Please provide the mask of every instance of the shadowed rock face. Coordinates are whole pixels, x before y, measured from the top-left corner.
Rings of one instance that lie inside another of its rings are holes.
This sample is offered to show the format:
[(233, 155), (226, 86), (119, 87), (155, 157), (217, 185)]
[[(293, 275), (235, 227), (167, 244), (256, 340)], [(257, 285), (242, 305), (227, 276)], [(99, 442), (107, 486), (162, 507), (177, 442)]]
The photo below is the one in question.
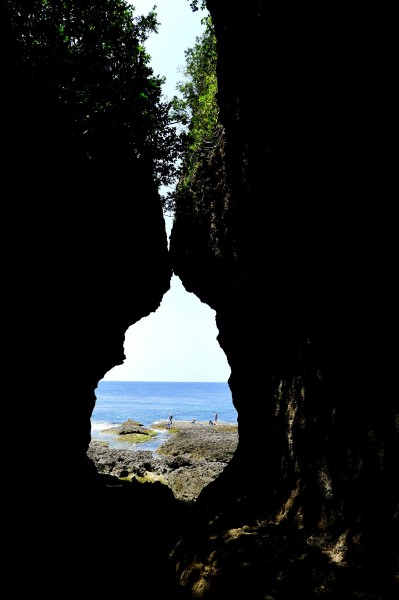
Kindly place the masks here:
[[(394, 584), (394, 517), (397, 507), (392, 484), (397, 466), (395, 456), (397, 404), (388, 336), (395, 326), (392, 279), (393, 236), (385, 204), (371, 213), (359, 204), (359, 195), (372, 201), (375, 183), (366, 168), (364, 119), (377, 99), (375, 93), (363, 99), (371, 78), (376, 85), (380, 78), (368, 61), (369, 50), (360, 32), (355, 36), (350, 13), (346, 22), (321, 10), (316, 21), (303, 9), (275, 9), (267, 2), (257, 2), (233, 12), (224, 1), (207, 3), (214, 21), (219, 49), (218, 74), (220, 114), (225, 133), (198, 173), (193, 194), (179, 199), (171, 240), (172, 265), (186, 288), (215, 309), (220, 342), (231, 367), (230, 385), (239, 422), (239, 447), (232, 461), (217, 480), (205, 488), (200, 498), (206, 511), (231, 515), (219, 530), (260, 517), (273, 524), (273, 532), (263, 531), (278, 556), (282, 536), (293, 554), (311, 544), (322, 562), (323, 580), (307, 582), (306, 568), (284, 566), (288, 588), (265, 580), (259, 572), (251, 579), (255, 597), (293, 598), (324, 593), (340, 598), (340, 585), (346, 585), (346, 594), (389, 594)], [(204, 533), (196, 536), (175, 554), (184, 586), (199, 597), (246, 588), (247, 574), (233, 570), (234, 559), (215, 557), (210, 566), (205, 558), (213, 546)], [(232, 577), (231, 588), (215, 565), (223, 562)], [(199, 536), (204, 544), (204, 560), (198, 560), (197, 548)], [(270, 555), (258, 559), (274, 573)], [(367, 131), (375, 143), (373, 124)], [(376, 242), (381, 227), (387, 233)], [(337, 575), (332, 565), (344, 566)], [(214, 569), (207, 579), (207, 566)]]
[[(7, 192), (5, 226), (10, 237), (5, 315), (10, 323), (10, 361), (17, 372), (17, 397), (24, 423), (34, 424), (35, 443), (13, 458), (12, 486), (6, 492), (11, 518), (10, 560), (18, 556), (18, 568), (25, 578), (18, 585), (55, 596), (60, 589), (86, 594), (115, 593), (115, 587), (156, 598), (167, 589), (182, 598), (223, 598), (251, 590), (251, 599), (346, 598), (390, 600), (394, 595), (397, 452), (397, 394), (391, 342), (395, 340), (397, 303), (391, 209), (373, 178), (379, 165), (367, 157), (380, 146), (379, 131), (386, 123), (382, 103), (374, 92), (384, 80), (358, 26), (349, 13), (332, 15), (324, 8), (313, 14), (274, 11), (262, 0), (232, 9), (230, 1), (207, 2), (215, 24), (219, 51), (219, 99), (225, 135), (198, 175), (196, 196), (178, 204), (169, 257), (159, 197), (147, 172), (108, 165), (89, 173), (57, 160), (50, 147), (39, 157), (25, 156), (20, 164), (4, 169), (3, 185)], [(170, 285), (171, 266), (187, 288), (216, 310), (219, 340), (231, 367), (230, 385), (239, 421), (239, 444), (235, 456), (218, 479), (203, 490), (194, 514), (158, 484), (120, 486), (99, 476), (86, 454), (90, 439), (90, 419), (97, 383), (109, 369), (123, 361), (123, 336), (128, 327), (157, 308)], [(40, 379), (40, 398), (31, 389)], [(27, 339), (28, 351), (19, 343)]]

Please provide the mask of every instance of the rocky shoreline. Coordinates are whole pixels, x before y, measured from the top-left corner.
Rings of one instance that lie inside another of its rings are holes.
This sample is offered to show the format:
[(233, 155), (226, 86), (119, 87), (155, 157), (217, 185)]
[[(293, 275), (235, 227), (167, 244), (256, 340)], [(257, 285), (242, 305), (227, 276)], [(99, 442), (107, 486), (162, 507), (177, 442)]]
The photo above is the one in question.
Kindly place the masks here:
[(195, 502), (203, 488), (216, 478), (224, 469), (233, 456), (238, 442), (238, 434), (237, 425), (233, 424), (219, 423), (213, 425), (203, 422), (176, 421), (173, 425), (167, 440), (155, 452), (144, 450), (125, 450), (110, 448), (106, 443), (96, 440), (92, 440), (87, 453), (89, 458), (93, 461), (99, 473), (110, 475), (123, 480), (137, 479), (141, 481), (157, 481), (169, 487), (173, 493), (175, 499), (192, 503)]

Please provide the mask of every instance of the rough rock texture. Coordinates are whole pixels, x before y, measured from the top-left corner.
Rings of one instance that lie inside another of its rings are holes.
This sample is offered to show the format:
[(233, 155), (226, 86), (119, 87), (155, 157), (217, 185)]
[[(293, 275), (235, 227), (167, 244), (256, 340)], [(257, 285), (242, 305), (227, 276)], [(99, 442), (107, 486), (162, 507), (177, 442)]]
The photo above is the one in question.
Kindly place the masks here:
[(210, 425), (204, 422), (197, 421), (195, 425), (189, 422), (179, 421), (174, 423), (172, 427), (178, 431), (170, 436), (162, 445), (158, 450), (157, 454), (185, 457), (191, 460), (199, 460), (229, 462), (234, 454), (237, 444), (237, 430), (234, 426), (227, 424)]
[[(371, 160), (365, 151), (372, 144), (382, 144), (376, 128), (377, 117), (367, 126), (368, 117), (384, 112), (371, 88), (382, 82), (367, 41), (351, 10), (342, 15), (323, 8), (289, 7), (257, 0), (233, 11), (228, 1), (208, 0), (218, 42), (218, 99), (224, 134), (197, 173), (190, 191), (179, 198), (171, 240), (172, 265), (187, 289), (215, 309), (220, 342), (231, 367), (230, 385), (239, 423), (239, 448), (223, 474), (203, 490), (196, 505), (204, 509), (204, 518), (173, 554), (181, 584), (195, 598), (212, 598), (250, 590), (253, 598), (390, 598), (397, 583), (397, 541), (398, 497), (393, 484), (397, 472), (398, 406), (390, 337), (397, 325), (392, 276), (395, 233), (390, 224), (392, 213), (378, 187), (378, 158)], [(253, 436), (254, 421), (262, 426), (262, 435)], [(376, 208), (370, 212), (359, 198), (367, 199)], [(204, 524), (213, 521), (211, 532)]]
[(136, 476), (153, 481), (159, 480), (171, 489), (175, 498), (189, 502), (195, 502), (203, 488), (219, 476), (233, 456), (237, 446), (238, 438), (237, 430), (222, 425), (212, 426), (199, 422), (194, 425), (188, 422), (174, 422), (174, 432), (160, 447), (156, 452), (141, 450), (124, 450), (109, 448), (104, 443), (93, 440), (89, 445), (88, 456), (94, 463), (97, 469), (101, 473), (121, 478), (130, 478)]

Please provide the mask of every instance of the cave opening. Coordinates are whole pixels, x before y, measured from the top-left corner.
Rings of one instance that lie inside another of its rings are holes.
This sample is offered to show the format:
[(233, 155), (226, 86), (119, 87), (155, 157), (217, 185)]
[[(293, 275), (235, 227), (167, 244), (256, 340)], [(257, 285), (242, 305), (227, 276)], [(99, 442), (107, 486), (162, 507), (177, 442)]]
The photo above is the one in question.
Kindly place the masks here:
[[(216, 312), (199, 300), (195, 294), (186, 291), (179, 277), (172, 275), (170, 289), (164, 294), (159, 308), (130, 327), (125, 333), (124, 362), (110, 370), (98, 384), (96, 390), (96, 403), (91, 416), (91, 441), (88, 453), (99, 473), (115, 477), (120, 480), (160, 481), (172, 489), (177, 500), (194, 501), (205, 485), (216, 478), (232, 458), (238, 442), (237, 416), (228, 382), (230, 369), (227, 359), (217, 340)], [(179, 454), (184, 455), (189, 476), (173, 472), (181, 469)], [(186, 446), (170, 443), (171, 438), (176, 439), (175, 432), (186, 436)], [(169, 236), (173, 219), (165, 218), (166, 232)], [(159, 464), (158, 453), (166, 454), (166, 464)], [(174, 455), (173, 466), (168, 452)]]
[[(99, 460), (92, 450), (93, 443), (106, 444), (111, 451), (138, 450), (156, 453), (170, 433), (166, 428), (184, 422), (196, 427), (197, 432), (226, 431), (226, 436), (233, 436), (226, 455), (232, 455), (238, 437), (237, 412), (234, 406), (229, 385), (230, 368), (226, 357), (217, 340), (216, 312), (193, 294), (186, 291), (179, 277), (172, 275), (170, 288), (165, 294), (158, 309), (131, 326), (125, 333), (124, 350), (125, 360), (105, 374), (95, 390), (96, 401), (91, 418), (91, 442), (89, 452), (98, 470)], [(145, 44), (154, 73), (166, 77), (162, 87), (165, 98), (172, 98), (180, 88), (181, 79), (188, 76), (183, 69), (186, 51), (194, 45), (204, 31), (205, 25), (202, 21), (209, 13), (203, 6), (194, 12), (186, 0), (180, 0), (172, 7), (165, 1), (157, 2), (156, 13), (160, 24), (157, 31), (149, 36)], [(127, 467), (114, 472), (111, 465), (122, 461), (106, 460), (103, 455), (101, 470), (120, 477), (131, 478), (132, 474)], [(170, 235), (173, 219), (173, 208), (168, 215), (164, 207), (164, 218), (167, 236)], [(134, 2), (136, 14), (148, 11), (148, 3)], [(211, 475), (207, 474), (205, 480), (214, 479), (218, 469), (214, 468)], [(172, 188), (161, 187), (159, 191), (161, 197)], [(193, 478), (202, 479), (192, 464), (195, 474)]]

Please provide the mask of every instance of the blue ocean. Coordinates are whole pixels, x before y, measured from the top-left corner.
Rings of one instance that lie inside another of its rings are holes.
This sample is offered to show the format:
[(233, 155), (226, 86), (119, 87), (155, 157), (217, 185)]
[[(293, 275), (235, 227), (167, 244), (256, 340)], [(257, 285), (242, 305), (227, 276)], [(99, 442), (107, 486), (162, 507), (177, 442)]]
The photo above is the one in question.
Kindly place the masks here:
[(218, 412), (218, 422), (237, 423), (237, 412), (233, 405), (230, 387), (224, 382), (150, 382), (107, 381), (101, 380), (96, 389), (96, 404), (92, 414), (91, 423), (91, 438), (108, 441), (110, 447), (140, 450), (155, 450), (169, 433), (165, 431), (161, 432), (156, 438), (143, 444), (133, 446), (124, 442), (117, 442), (112, 434), (107, 433), (107, 429), (121, 424), (129, 419), (136, 421), (149, 428), (156, 423), (168, 421), (169, 415), (173, 414), (173, 420), (192, 420), (209, 422)]

